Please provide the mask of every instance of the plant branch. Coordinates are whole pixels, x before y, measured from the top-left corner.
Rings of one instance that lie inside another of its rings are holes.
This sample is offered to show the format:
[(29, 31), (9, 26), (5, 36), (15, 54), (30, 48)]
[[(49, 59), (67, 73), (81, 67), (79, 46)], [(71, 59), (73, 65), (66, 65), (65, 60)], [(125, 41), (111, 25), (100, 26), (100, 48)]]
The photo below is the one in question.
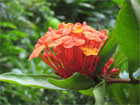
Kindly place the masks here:
[(120, 83), (125, 83), (136, 84), (140, 84), (140, 80), (138, 79), (134, 80), (136, 81), (133, 80), (133, 81), (130, 79), (125, 79), (111, 78), (106, 78), (106, 80), (107, 84)]

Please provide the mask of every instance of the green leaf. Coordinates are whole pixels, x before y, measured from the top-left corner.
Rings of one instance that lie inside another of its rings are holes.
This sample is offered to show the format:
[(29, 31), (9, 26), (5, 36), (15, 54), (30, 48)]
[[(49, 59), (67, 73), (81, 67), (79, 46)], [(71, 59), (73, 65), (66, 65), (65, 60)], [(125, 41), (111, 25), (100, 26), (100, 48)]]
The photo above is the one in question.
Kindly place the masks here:
[[(120, 47), (128, 58), (134, 62), (136, 63), (134, 64), (139, 64), (139, 51), (140, 43), (139, 39), (140, 31), (139, 23), (137, 19), (136, 15), (138, 15), (140, 12), (138, 8), (140, 8), (140, 7), (136, 6), (135, 8), (134, 5), (131, 4), (130, 0), (124, 0), (124, 2), (118, 16), (116, 26), (116, 32), (115, 30), (117, 37), (118, 43)], [(138, 11), (138, 12), (135, 12), (134, 8)], [(136, 0), (132, 0), (136, 3), (137, 3)], [(134, 13), (138, 13), (136, 14)]]
[(93, 90), (93, 91), (95, 98), (95, 105), (104, 105), (104, 101), (105, 89), (105, 82), (103, 81), (101, 82), (97, 85), (96, 86)]
[(116, 35), (115, 32), (112, 32), (111, 36), (110, 34), (109, 37), (107, 40), (107, 41), (99, 53), (99, 56), (103, 59), (111, 50), (112, 52), (112, 48), (117, 45)]
[(94, 73), (95, 76), (99, 76), (98, 75), (101, 71), (104, 66), (112, 56), (114, 52), (115, 51), (117, 46), (116, 39), (113, 33), (112, 35), (108, 40), (104, 46), (101, 50), (101, 52), (99, 54), (101, 60), (97, 66), (96, 71)]
[(26, 24), (30, 27), (34, 29), (35, 31), (37, 28), (37, 26), (25, 17), (23, 16), (20, 18), (19, 19), (20, 21), (25, 23)]
[(140, 0), (138, 0), (139, 6), (140, 4)]
[(11, 22), (0, 22), (0, 27), (8, 27), (13, 29), (17, 29), (17, 26)]
[(140, 85), (139, 84), (137, 85), (131, 85), (129, 92), (129, 104), (132, 105), (139, 105), (140, 103)]
[(138, 69), (138, 65), (137, 67), (134, 62), (128, 59), (128, 64), (129, 76), (132, 81), (135, 82), (135, 78), (133, 76), (133, 72), (134, 72)]
[(121, 50), (115, 59), (114, 64), (113, 62), (113, 67), (118, 67), (124, 62), (128, 59), (127, 58)]
[(10, 58), (9, 56), (9, 58), (12, 63), (13, 64), (17, 67), (23, 71), (25, 70), (24, 66), (21, 62), (21, 61), (16, 58), (11, 56)]
[(126, 105), (128, 104), (128, 102), (126, 94), (127, 90), (126, 92), (125, 89), (128, 89), (128, 84), (111, 84), (113, 85), (109, 85), (107, 88), (107, 89), (106, 93), (107, 91), (112, 97), (113, 95), (113, 99), (114, 98), (116, 102), (115, 105), (117, 104), (118, 105), (118, 104), (123, 105), (121, 104)]
[(57, 28), (60, 23), (60, 21), (56, 18), (52, 17), (44, 22), (44, 30), (45, 30), (49, 27), (50, 27), (54, 29), (54, 28), (57, 29)]
[(83, 90), (79, 90), (79, 92), (85, 95), (93, 96), (94, 94), (93, 95), (93, 90), (94, 88), (92, 86), (91, 88)]
[(137, 19), (139, 23), (139, 28), (140, 26), (140, 0), (131, 0), (131, 3), (135, 13)]
[(117, 3), (118, 5), (122, 5), (123, 4), (123, 0), (111, 0)]
[(138, 4), (140, 5), (140, 0), (138, 0)]
[(86, 8), (94, 9), (95, 7), (92, 5), (88, 3), (79, 3), (80, 6)]
[(90, 78), (78, 73), (74, 73), (72, 76), (66, 79), (62, 80), (57, 80), (50, 78), (48, 80), (50, 83), (58, 87), (69, 89), (77, 90), (81, 90), (90, 88), (90, 87), (95, 85), (94, 81), (91, 79)]
[(57, 87), (49, 83), (47, 79), (50, 78), (56, 79), (60, 79), (60, 77), (52, 75), (40, 75), (26, 74), (18, 74), (8, 73), (4, 73), (6, 74), (1, 74), (0, 77), (0, 81), (11, 83), (19, 84), (24, 86), (33, 87), (41, 88), (50, 89), (55, 89), (64, 90), (64, 89)]
[[(114, 68), (120, 68), (124, 62), (128, 59), (120, 49), (118, 48), (119, 51), (115, 51), (115, 54), (113, 55), (115, 55), (113, 64), (111, 66), (109, 70), (108, 71), (109, 74), (109, 71), (113, 69)], [(122, 70), (122, 71), (123, 72), (125, 69)]]
[(26, 33), (19, 30), (12, 30), (8, 32), (10, 34), (8, 35), (14, 36), (15, 34), (16, 38), (18, 36), (23, 37), (27, 37), (28, 35)]

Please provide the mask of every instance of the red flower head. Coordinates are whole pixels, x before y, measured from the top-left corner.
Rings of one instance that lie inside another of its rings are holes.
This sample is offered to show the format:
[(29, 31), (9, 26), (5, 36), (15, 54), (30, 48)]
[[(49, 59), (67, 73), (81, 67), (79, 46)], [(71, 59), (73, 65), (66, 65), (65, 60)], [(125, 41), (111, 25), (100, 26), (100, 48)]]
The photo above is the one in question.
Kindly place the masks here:
[[(80, 73), (89, 77), (92, 77), (96, 68), (98, 63), (100, 62), (100, 58), (98, 55), (99, 51), (100, 51), (104, 44), (107, 39), (107, 33), (105, 30), (101, 31), (101, 32), (94, 29), (87, 25), (85, 21), (83, 24), (77, 23), (75, 25), (71, 23), (65, 24), (67, 23), (62, 23), (58, 26), (58, 30), (57, 30), (50, 28), (49, 27), (48, 32), (46, 32), (44, 36), (39, 39), (37, 45), (36, 43), (35, 48), (32, 54), (30, 55), (29, 60), (30, 60), (39, 56), (39, 57), (51, 67), (55, 70), (55, 73), (64, 78), (68, 78), (68, 77), (72, 76), (72, 74), (76, 72)], [(102, 70), (101, 75), (102, 75), (106, 76), (107, 70), (111, 67), (109, 66), (113, 63), (113, 59), (110, 59), (105, 65)], [(39, 54), (43, 51), (44, 51), (43, 54)], [(115, 73), (116, 71), (116, 69), (112, 69), (114, 70)], [(53, 50), (51, 48), (52, 46)], [(113, 74), (113, 72), (110, 73)]]

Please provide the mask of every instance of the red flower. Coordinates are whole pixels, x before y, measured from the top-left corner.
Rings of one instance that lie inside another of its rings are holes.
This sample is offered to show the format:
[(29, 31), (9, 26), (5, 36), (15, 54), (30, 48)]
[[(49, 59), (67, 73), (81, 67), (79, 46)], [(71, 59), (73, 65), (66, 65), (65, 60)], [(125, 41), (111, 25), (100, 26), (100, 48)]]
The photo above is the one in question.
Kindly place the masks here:
[[(107, 34), (105, 30), (104, 30), (101, 32), (94, 29), (87, 25), (85, 21), (83, 24), (77, 23), (75, 25), (71, 23), (65, 24), (67, 23), (62, 23), (58, 26), (58, 30), (53, 29), (49, 28), (45, 35), (39, 39), (37, 44), (34, 46), (36, 47), (31, 55), (30, 54), (29, 60), (30, 60), (39, 56), (39, 57), (51, 67), (55, 70), (55, 73), (64, 78), (68, 78), (68, 77), (72, 76), (73, 73), (76, 72), (80, 73), (89, 77), (92, 77), (97, 66), (100, 61), (100, 57), (98, 55), (99, 51), (100, 51), (104, 44), (107, 39)], [(102, 75), (106, 76), (106, 74), (110, 66), (113, 62), (113, 61), (112, 57), (105, 65), (102, 70), (100, 75)], [(115, 72), (119, 69), (112, 69), (114, 70), (109, 73), (113, 74), (113, 71)], [(41, 54), (40, 54), (44, 49), (43, 55)], [(50, 47), (53, 47), (53, 50), (50, 49)]]

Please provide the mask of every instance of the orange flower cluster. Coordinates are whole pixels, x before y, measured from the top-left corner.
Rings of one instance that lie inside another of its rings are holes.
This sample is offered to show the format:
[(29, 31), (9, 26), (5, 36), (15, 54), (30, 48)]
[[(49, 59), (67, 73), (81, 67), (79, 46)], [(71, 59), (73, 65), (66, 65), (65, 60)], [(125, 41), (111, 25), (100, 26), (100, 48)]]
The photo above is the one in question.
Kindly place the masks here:
[[(39, 56), (39, 57), (51, 67), (55, 70), (55, 73), (64, 78), (67, 78), (71, 76), (74, 72), (78, 72), (89, 77), (92, 77), (97, 66), (100, 61), (98, 54), (100, 50), (103, 46), (105, 42), (107, 39), (107, 33), (105, 30), (101, 31), (101, 32), (94, 29), (87, 25), (85, 21), (83, 24), (79, 23), (74, 24), (70, 23), (66, 24), (67, 23), (62, 23), (58, 26), (58, 30), (57, 30), (50, 28), (49, 27), (48, 32), (46, 32), (44, 36), (39, 39), (37, 45), (36, 43), (35, 48), (31, 55), (30, 54), (29, 60), (30, 60)], [(106, 76), (107, 71), (112, 63), (113, 63), (113, 60), (111, 58), (106, 65), (104, 67), (101, 73), (102, 74), (105, 76)], [(44, 50), (43, 55), (39, 54)], [(114, 72), (118, 71), (118, 69), (115, 69)], [(52, 46), (53, 50), (51, 48)]]

